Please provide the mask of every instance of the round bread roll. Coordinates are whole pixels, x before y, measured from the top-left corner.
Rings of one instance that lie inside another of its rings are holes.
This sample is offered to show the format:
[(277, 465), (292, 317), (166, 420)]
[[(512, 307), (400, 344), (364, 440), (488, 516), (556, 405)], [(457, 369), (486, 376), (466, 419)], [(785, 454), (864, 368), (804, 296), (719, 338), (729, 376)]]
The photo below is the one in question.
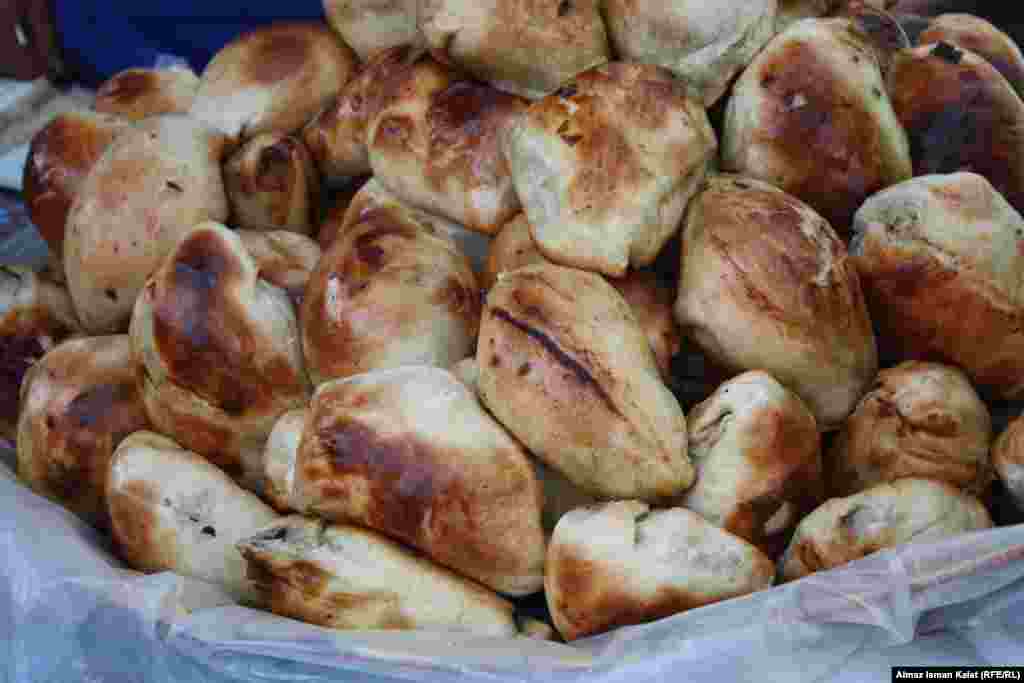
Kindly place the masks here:
[(510, 130), (504, 143), (515, 185), (539, 250), (551, 261), (620, 278), (630, 266), (649, 266), (678, 227), (689, 198), (695, 193), (718, 146), (703, 106), (687, 97), (683, 85), (667, 71), (649, 64), (611, 63), (583, 73), (551, 95), (533, 104)]
[(387, 49), (416, 42), (418, 34), (416, 22), (417, 0), (324, 0), (324, 9), (328, 23), (343, 37), (346, 44), (352, 47), (362, 61), (370, 60), (375, 54)]
[(264, 460), (275, 498), (291, 509), (331, 521), (356, 523), (379, 531), (421, 550), (438, 563), (508, 595), (527, 595), (541, 589), (546, 539), (541, 525), (542, 491), (524, 449), (482, 407), (473, 392), (446, 369), (409, 365), (397, 369), (373, 372), (323, 384), (317, 390), (303, 423), (297, 414), (287, 414), (268, 445)]
[(257, 269), (257, 276), (268, 283), (285, 291), (295, 306), (297, 311), (300, 308), (308, 282), (321, 257), (321, 250), (318, 244), (310, 238), (297, 233), (286, 231), (256, 231), (240, 230), (236, 233), (253, 260)]
[(986, 509), (978, 499), (949, 484), (926, 479), (909, 478), (878, 485), (853, 496), (829, 500), (801, 521), (779, 564), (779, 578), (784, 581), (791, 581), (815, 572), (834, 568), (882, 550), (909, 543), (937, 541), (967, 532), (991, 528), (992, 521)]
[(477, 231), (492, 234), (521, 208), (501, 146), (502, 135), (527, 107), (526, 101), (463, 77), (425, 54), (408, 62), (382, 84), (366, 128), (369, 162), (377, 181), (404, 201)]
[(836, 429), (852, 410), (873, 379), (878, 367), (875, 339), (858, 276), (841, 240), (822, 217), (801, 201), (768, 184), (739, 176), (713, 176), (691, 203), (683, 231), (680, 283), (675, 313), (685, 336), (697, 343), (716, 364), (735, 372), (762, 368), (800, 396), (811, 409), (820, 430)]
[[(624, 277), (609, 279), (610, 284), (617, 289), (630, 306), (646, 336), (653, 352), (660, 372), (666, 381), (671, 379), (671, 360), (681, 351), (682, 343), (681, 336), (673, 314), (674, 295), (670, 288), (662, 284), (655, 273), (645, 270), (630, 270)], [(488, 289), (494, 285), (501, 273), (515, 270), (528, 265), (547, 261), (537, 248), (530, 233), (529, 223), (524, 214), (520, 213), (505, 225), (490, 243), (482, 279), (484, 287)]]
[(888, 354), (903, 359), (928, 359), (961, 367), (977, 386), (985, 387), (1008, 399), (1024, 396), (1024, 334), (1017, 322), (1021, 315), (1021, 276), (1024, 271), (1024, 219), (982, 176), (970, 173), (918, 177), (872, 196), (856, 214), (851, 252), (865, 290), (879, 338)]
[(129, 122), (115, 116), (88, 111), (73, 111), (56, 116), (32, 138), (23, 172), (22, 193), (30, 218), (49, 247), (55, 271), (62, 280), (64, 276), (63, 247), (68, 216), (73, 201), (86, 176), (117, 136), (132, 126)]
[(74, 313), (69, 295), (66, 289), (44, 278), (42, 274), (21, 266), (0, 266), (0, 439), (16, 440), (20, 390), (25, 373), (48, 352), (68, 337), (80, 331), (80, 325)]
[(751, 370), (721, 385), (713, 395), (692, 410), (688, 419), (689, 452), (697, 472), (696, 483), (678, 500), (679, 504), (701, 515), (704, 519), (757, 546), (768, 555), (775, 556), (783, 550), (787, 534), (800, 519), (824, 501), (825, 492), (819, 436), (815, 419), (803, 401), (766, 372)]
[(671, 3), (660, 0), (605, 0), (602, 10), (607, 23), (610, 39), (620, 59), (659, 65), (671, 71), (685, 81), (690, 95), (707, 107), (713, 105), (726, 91), (731, 81), (753, 58), (775, 34), (777, 0), (728, 0), (724, 2), (708, 3), (701, 0), (677, 0)]
[(694, 471), (687, 455), (686, 418), (674, 396), (661, 380), (653, 353), (636, 318), (621, 295), (598, 274), (541, 263), (503, 274), (487, 296), (478, 342), (479, 394), (484, 404), (531, 452), (591, 495), (609, 498), (638, 498), (653, 502), (673, 500), (693, 483)]
[(286, 411), (304, 406), (312, 390), (304, 369), (295, 312), (286, 292), (257, 278), (257, 266), (236, 233), (209, 221), (189, 230), (149, 280), (137, 302), (131, 325), (132, 345), (138, 367), (139, 386), (153, 427), (242, 480), (247, 487), (260, 490), (263, 448), (277, 418)]
[(961, 171), (972, 172), (984, 176), (1019, 211), (1024, 211), (1024, 137), (1019, 133), (1024, 127), (1024, 103), (1001, 73), (982, 57), (947, 43), (936, 43), (902, 51), (896, 55), (888, 77), (888, 85), (896, 115), (909, 136), (914, 175), (946, 174)]
[(319, 213), (320, 181), (312, 158), (302, 142), (294, 137), (277, 133), (268, 133), (253, 137), (228, 160), (224, 167), (224, 183), (232, 211), (234, 226), (250, 230), (286, 230), (307, 235), (312, 234)]
[(195, 117), (234, 139), (244, 140), (266, 132), (292, 133), (301, 128), (332, 100), (354, 73), (357, 63), (356, 57), (328, 26), (319, 22), (275, 23), (258, 28), (235, 39), (222, 48), (204, 68), (191, 112)]
[(134, 122), (149, 117), (163, 114), (186, 113), (190, 110), (199, 85), (199, 79), (190, 68), (182, 66), (163, 69), (131, 68), (120, 72), (101, 84), (97, 91), (93, 105), (95, 111), (121, 117)]
[(942, 42), (950, 43), (982, 57), (1004, 76), (1020, 97), (1024, 97), (1024, 55), (1019, 47), (1010, 36), (985, 19), (970, 14), (958, 13), (941, 14), (931, 19), (918, 36), (917, 42), (922, 45), (935, 44)]
[(513, 637), (517, 632), (513, 605), (476, 583), (460, 577), (378, 533), (355, 526), (331, 524), (298, 516), (283, 519), (236, 544), (247, 563), (247, 573), (266, 606), (274, 613), (324, 627), (347, 630), (360, 629), (438, 630), (465, 631), (491, 636)]
[(242, 489), (220, 470), (205, 459), (182, 448), (172, 440), (152, 432), (139, 431), (121, 441), (111, 461), (106, 486), (114, 539), (121, 556), (135, 569), (146, 572), (169, 571), (221, 585), (237, 600), (260, 607), (263, 594), (249, 583), (246, 576), (246, 562), (235, 547), (238, 542), (275, 521), (279, 516), (254, 495)]
[(992, 439), (992, 421), (988, 410), (960, 369), (933, 363), (909, 361), (879, 373), (874, 385), (847, 421), (828, 454), (829, 482), (835, 496), (851, 495), (885, 482), (911, 477), (944, 481), (977, 496), (982, 495), (993, 479), (989, 459), (989, 446)]
[(576, 75), (609, 60), (610, 54), (600, 0), (563, 0), (556, 2), (537, 2), (533, 0), (419, 0), (418, 23), (428, 44), (442, 60), (453, 62), (498, 89), (533, 99), (545, 96)]
[(471, 265), (442, 227), (446, 221), (412, 210), (385, 195), (373, 195), (375, 189), (368, 184), (360, 194), (373, 202), (373, 207), (360, 212), (361, 199), (357, 197), (349, 207), (355, 223), (340, 232), (310, 277), (301, 311), (302, 343), (309, 372), (315, 384), (374, 370), (417, 364), (450, 367), (453, 363), (472, 354), (478, 330), (481, 305), (478, 282)]
[(560, 519), (548, 547), (544, 592), (555, 626), (567, 642), (624, 626), (652, 621), (712, 603), (770, 588), (774, 577), (774, 567), (770, 559), (752, 545), (702, 519), (699, 515), (681, 508), (651, 510), (647, 504), (635, 501), (618, 501), (572, 511)]
[(1012, 421), (1001, 435), (996, 440), (992, 450), (992, 464), (1009, 497), (1019, 510), (1024, 511), (1024, 415)]
[(796, 22), (772, 40), (741, 75), (729, 100), (722, 140), (722, 169), (762, 179), (801, 199), (823, 215), (840, 234), (847, 234), (854, 212), (868, 196), (888, 186), (911, 177), (911, 157), (907, 137), (889, 101), (873, 45), (854, 19), (811, 20)]
[(19, 478), (32, 490), (60, 504), (101, 530), (109, 527), (106, 490), (108, 468), (116, 447), (128, 434), (148, 428), (149, 424), (136, 383), (128, 335), (70, 339), (48, 353), (27, 373), (22, 389), (23, 408), (18, 423), (17, 449)]
[(94, 335), (127, 331), (133, 305), (149, 274), (156, 269), (179, 238), (200, 221), (227, 219), (228, 207), (223, 187), (220, 163), (225, 140), (189, 116), (167, 115), (148, 119), (120, 134), (97, 162), (77, 192), (68, 215), (64, 252), (64, 264), (70, 293), (83, 328)]

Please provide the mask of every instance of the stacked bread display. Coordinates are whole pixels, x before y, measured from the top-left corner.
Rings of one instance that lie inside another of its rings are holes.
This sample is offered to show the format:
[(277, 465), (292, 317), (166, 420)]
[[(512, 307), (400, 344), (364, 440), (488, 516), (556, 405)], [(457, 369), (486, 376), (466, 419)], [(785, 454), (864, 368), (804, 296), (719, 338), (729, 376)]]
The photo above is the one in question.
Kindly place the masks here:
[[(1020, 52), (1006, 36), (975, 17), (944, 15), (910, 36), (876, 30), (883, 6), (780, 2), (658, 2), (325, 1), (326, 23), (270, 25), (227, 44), (199, 77), (184, 69), (126, 71), (101, 88), (95, 110), (64, 115), (36, 137), (25, 170), (26, 202), (55, 259), (49, 273), (0, 269), (2, 436), (17, 437), (19, 475), (27, 485), (111, 534), (122, 559), (141, 571), (173, 571), (220, 584), (244, 604), (337, 629), (459, 629), (491, 636), (555, 637), (551, 629), (518, 613), (520, 600), (542, 593), (558, 636), (570, 641), (751, 593), (903, 544), (933, 541), (993, 526), (990, 502), (1005, 493), (1024, 508), (1024, 422), (1002, 432), (993, 416), (998, 401), (1024, 398), (1024, 217), (1019, 127), (1024, 124)], [(678, 361), (696, 356), (704, 370), (696, 379)], [(935, 93), (930, 81), (962, 85)]]

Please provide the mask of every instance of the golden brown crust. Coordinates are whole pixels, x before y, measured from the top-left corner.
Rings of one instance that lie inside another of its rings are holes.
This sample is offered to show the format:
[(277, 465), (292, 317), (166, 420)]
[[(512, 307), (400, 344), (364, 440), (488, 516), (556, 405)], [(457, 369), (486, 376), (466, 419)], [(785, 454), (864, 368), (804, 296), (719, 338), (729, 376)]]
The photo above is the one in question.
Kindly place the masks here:
[(992, 433), (991, 419), (987, 408), (959, 369), (938, 364), (909, 361), (879, 373), (874, 386), (847, 421), (829, 453), (829, 484), (835, 496), (851, 495), (880, 483), (907, 477), (927, 478), (950, 483), (973, 495), (982, 495), (993, 479), (988, 454)]
[(285, 291), (298, 310), (301, 305), (309, 279), (321, 256), (321, 250), (317, 243), (308, 237), (293, 232), (281, 231), (251, 231), (239, 230), (238, 235), (246, 249), (254, 260), (259, 278)]
[(299, 138), (281, 134), (269, 133), (253, 137), (228, 160), (224, 167), (224, 180), (226, 192), (233, 211), (233, 222), (238, 228), (252, 230), (286, 230), (307, 235), (312, 234), (319, 209), (320, 191), (320, 180), (309, 152)]
[(324, 10), (328, 22), (356, 52), (361, 60), (366, 61), (382, 51), (415, 42), (418, 33), (416, 24), (417, 10), (417, 0), (324, 0)]
[(916, 42), (923, 45), (947, 42), (981, 56), (1002, 74), (1020, 96), (1024, 98), (1024, 56), (1012, 38), (985, 19), (968, 14), (958, 13), (940, 15), (932, 19), (920, 34)]
[(49, 124), (33, 137), (24, 169), (22, 184), (25, 201), (32, 221), (46, 241), (57, 262), (62, 261), (65, 226), (72, 202), (85, 177), (113, 140), (130, 125), (111, 115), (85, 111), (62, 114), (54, 118)]
[(39, 361), (28, 374), (22, 392), (24, 405), (18, 428), (18, 476), (35, 491), (65, 506), (90, 523), (104, 529), (109, 527), (106, 486), (109, 463), (120, 441), (133, 432), (148, 428), (148, 420), (137, 388), (128, 335), (70, 340), (56, 347)]
[(137, 121), (150, 116), (173, 113), (185, 113), (189, 111), (199, 86), (199, 78), (186, 66), (167, 69), (132, 68), (120, 72), (101, 84), (96, 93), (93, 109), (98, 112), (119, 116), (131, 121)]
[(1024, 137), (1019, 133), (1024, 124), (1024, 103), (1003, 76), (980, 56), (945, 43), (938, 43), (903, 51), (896, 55), (888, 79), (888, 85), (896, 114), (909, 136), (915, 176), (969, 171), (984, 176), (1019, 211), (1024, 210)]

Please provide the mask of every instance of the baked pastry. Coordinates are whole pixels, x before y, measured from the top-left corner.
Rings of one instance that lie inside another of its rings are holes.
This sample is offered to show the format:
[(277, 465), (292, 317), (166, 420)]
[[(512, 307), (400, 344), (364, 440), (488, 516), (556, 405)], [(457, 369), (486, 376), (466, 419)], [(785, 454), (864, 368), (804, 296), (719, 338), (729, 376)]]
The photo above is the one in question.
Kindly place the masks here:
[(560, 519), (549, 544), (545, 580), (547, 602), (556, 628), (569, 641), (628, 625), (652, 621), (712, 603), (770, 588), (774, 577), (774, 567), (770, 559), (752, 545), (702, 519), (698, 514), (681, 508), (654, 510), (639, 501), (618, 501), (572, 511)]
[(535, 455), (591, 495), (608, 498), (636, 498), (657, 502), (671, 501), (693, 483), (694, 471), (687, 455), (686, 419), (676, 399), (663, 383), (648, 342), (628, 304), (616, 290), (597, 274), (541, 263), (503, 274), (487, 295), (476, 353), (479, 367), (479, 396), (492, 414)]
[(896, 4), (896, 0), (778, 0), (776, 27), (776, 32), (781, 32), (797, 21), (808, 19), (838, 16), (851, 5), (862, 4), (875, 9), (887, 9)]
[(264, 596), (246, 581), (246, 562), (234, 545), (244, 538), (275, 521), (278, 515), (253, 494), (242, 489), (225, 474), (205, 459), (182, 448), (171, 439), (149, 431), (140, 431), (130, 435), (121, 442), (112, 458), (107, 479), (107, 494), (114, 541), (121, 556), (135, 569), (146, 572), (169, 571), (221, 585), (237, 600), (260, 607)]
[(186, 115), (165, 115), (144, 121), (120, 134), (98, 161), (78, 189), (68, 215), (64, 246), (64, 264), (70, 293), (83, 328), (93, 334), (126, 332), (133, 305), (148, 276), (161, 262), (180, 237), (198, 223), (208, 220), (226, 221), (228, 210), (220, 168), (225, 139)]
[(1004, 76), (1020, 97), (1024, 97), (1024, 55), (1019, 47), (1010, 36), (985, 19), (970, 14), (960, 13), (950, 13), (933, 17), (920, 33), (916, 42), (925, 45), (943, 42), (949, 43), (982, 57)]
[(845, 247), (827, 221), (802, 201), (764, 182), (738, 176), (713, 176), (691, 203), (683, 231), (680, 281), (675, 313), (685, 336), (693, 341), (717, 364), (734, 372), (763, 369), (805, 400), (822, 431), (838, 428), (871, 383), (878, 366), (874, 334), (858, 276)]
[(360, 60), (366, 61), (382, 50), (415, 42), (417, 37), (416, 14), (417, 0), (324, 0), (324, 10), (328, 22), (358, 55)]
[(896, 53), (888, 78), (888, 86), (896, 115), (909, 136), (914, 175), (946, 174), (963, 171), (981, 174), (1019, 211), (1024, 211), (1024, 137), (1019, 134), (1024, 125), (1024, 103), (1001, 73), (981, 56), (941, 41)]
[(725, 93), (734, 76), (744, 69), (754, 57), (775, 34), (777, 0), (729, 0), (725, 2), (707, 3), (702, 0), (686, 0), (671, 2), (660, 0), (605, 0), (602, 7), (610, 38), (619, 59), (658, 65), (667, 69), (683, 79), (691, 96), (709, 108)]
[(815, 419), (803, 401), (764, 371), (750, 371), (736, 377), (720, 386), (709, 398), (692, 409), (688, 418), (689, 451), (697, 472), (695, 484), (679, 499), (678, 504), (699, 514), (706, 520), (755, 545), (771, 557), (784, 550), (786, 536), (799, 520), (826, 499), (819, 436)]
[[(358, 523), (417, 548), (435, 561), (500, 592), (512, 595), (528, 595), (542, 587), (545, 541), (541, 524), (542, 492), (524, 449), (484, 410), (471, 390), (445, 369), (422, 366), (407, 366), (397, 369), (373, 372), (323, 384), (318, 388), (302, 422), (295, 413), (284, 417), (289, 427), (275, 430), (264, 459), (276, 500), (286, 502), (288, 508), (332, 521)], [(302, 429), (301, 438), (285, 434)]]
[(295, 137), (277, 133), (267, 133), (253, 137), (229, 158), (224, 167), (224, 181), (235, 227), (251, 230), (286, 230), (307, 235), (312, 234), (318, 218), (320, 198), (320, 180), (312, 158), (302, 142)]
[(617, 278), (624, 275), (628, 266), (649, 266), (678, 227), (689, 199), (697, 189), (718, 146), (703, 106), (687, 97), (684, 86), (667, 71), (651, 65), (614, 62), (582, 73), (555, 93), (533, 104), (506, 135), (505, 148), (516, 190), (522, 202), (536, 246), (548, 259), (563, 265), (592, 270)]
[(15, 440), (19, 410), (19, 395), (25, 373), (40, 359), (57, 345), (81, 329), (74, 313), (69, 295), (65, 288), (45, 278), (42, 274), (20, 266), (0, 266), (0, 439)]
[(411, 59), (381, 84), (366, 129), (369, 162), (377, 181), (405, 202), (483, 233), (493, 233), (521, 208), (501, 146), (502, 135), (527, 107), (525, 100), (471, 80), (425, 55)]
[(961, 367), (976, 384), (1009, 399), (1024, 393), (1024, 333), (1017, 322), (1022, 315), (1020, 282), (1024, 267), (1024, 219), (982, 176), (970, 173), (916, 177), (871, 197), (856, 214), (851, 252), (865, 291), (878, 335), (888, 354), (902, 359), (934, 360)]
[(141, 393), (153, 427), (214, 463), (255, 491), (261, 489), (263, 448), (277, 418), (287, 411), (305, 406), (312, 389), (304, 369), (296, 315), (286, 292), (258, 278), (257, 265), (236, 233), (219, 224), (208, 222), (194, 227), (174, 247), (160, 268), (151, 276), (137, 302), (131, 324), (131, 336)]
[[(480, 301), (478, 282), (469, 260), (461, 253), (442, 226), (448, 222), (409, 208), (385, 194), (371, 197), (374, 189), (369, 182), (349, 207), (354, 222), (351, 227), (342, 229), (311, 275), (301, 310), (302, 343), (309, 373), (315, 384), (355, 374), (409, 364), (423, 364), (447, 367), (472, 354), (479, 325)], [(360, 209), (363, 198), (373, 201), (373, 208)]]
[(869, 195), (911, 177), (911, 152), (907, 137), (889, 99), (873, 44), (854, 19), (838, 18), (796, 22), (772, 39), (737, 80), (728, 103), (722, 139), (722, 169), (764, 180), (801, 199), (823, 215), (838, 233), (847, 234), (854, 212)]
[(133, 121), (138, 121), (148, 117), (164, 114), (186, 113), (190, 110), (199, 85), (199, 77), (189, 68), (182, 66), (160, 69), (140, 68), (130, 68), (116, 74), (98, 87), (92, 108), (98, 112), (114, 115)]
[(452, 62), (501, 90), (533, 99), (545, 96), (578, 74), (609, 60), (610, 52), (600, 0), (564, 0), (557, 2), (538, 2), (534, 0), (418, 0), (418, 21), (423, 37), (440, 60)]
[(996, 440), (992, 449), (991, 458), (995, 472), (1002, 483), (1009, 497), (1019, 510), (1024, 510), (1024, 418), (1019, 417), (1009, 423), (1005, 430)]
[(827, 458), (830, 489), (837, 496), (851, 495), (881, 483), (909, 477), (924, 478), (947, 482), (973, 495), (981, 496), (993, 479), (988, 450), (992, 437), (992, 421), (988, 410), (962, 371), (956, 368), (934, 363), (908, 361), (879, 373), (872, 388), (862, 399), (833, 444)]
[(273, 23), (256, 29), (235, 39), (218, 51), (204, 69), (191, 111), (192, 115), (235, 140), (243, 141), (256, 135), (269, 132), (292, 133), (301, 128), (332, 100), (354, 73), (357, 63), (356, 55), (322, 22)]
[(236, 232), (243, 245), (254, 261), (257, 271), (257, 277), (285, 291), (295, 306), (297, 314), (303, 300), (308, 282), (321, 257), (321, 250), (318, 244), (310, 238), (297, 233), (286, 231), (256, 231), (240, 230)]
[(815, 572), (834, 568), (876, 552), (909, 543), (937, 541), (964, 533), (992, 527), (990, 515), (978, 499), (949, 484), (926, 479), (909, 478), (877, 485), (853, 496), (829, 500), (802, 520), (779, 563), (779, 578), (784, 581), (794, 580)]
[(32, 490), (68, 508), (87, 522), (101, 529), (109, 528), (106, 491), (107, 471), (112, 456), (120, 441), (131, 433), (148, 428), (148, 422), (136, 384), (128, 335), (71, 339), (53, 349), (28, 371), (22, 387), (22, 409), (18, 424), (17, 450), (19, 478)]
[(330, 628), (343, 629), (415, 629), (469, 631), (483, 635), (512, 637), (517, 634), (513, 605), (478, 584), (452, 573), (379, 533), (352, 525), (333, 524), (293, 515), (275, 523), (236, 544), (247, 563), (247, 577), (273, 613)]

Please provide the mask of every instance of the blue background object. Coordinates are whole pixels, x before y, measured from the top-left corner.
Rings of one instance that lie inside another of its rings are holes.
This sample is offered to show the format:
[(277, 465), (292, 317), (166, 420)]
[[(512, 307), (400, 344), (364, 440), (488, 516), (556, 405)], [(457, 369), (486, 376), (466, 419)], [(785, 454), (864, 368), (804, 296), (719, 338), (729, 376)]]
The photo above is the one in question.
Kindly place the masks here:
[(55, 0), (56, 23), (67, 66), (76, 79), (85, 84), (95, 86), (125, 68), (154, 66), (161, 55), (172, 55), (185, 59), (198, 74), (221, 47), (245, 31), (276, 21), (299, 20), (318, 20), (323, 18), (322, 0), (202, 0)]

